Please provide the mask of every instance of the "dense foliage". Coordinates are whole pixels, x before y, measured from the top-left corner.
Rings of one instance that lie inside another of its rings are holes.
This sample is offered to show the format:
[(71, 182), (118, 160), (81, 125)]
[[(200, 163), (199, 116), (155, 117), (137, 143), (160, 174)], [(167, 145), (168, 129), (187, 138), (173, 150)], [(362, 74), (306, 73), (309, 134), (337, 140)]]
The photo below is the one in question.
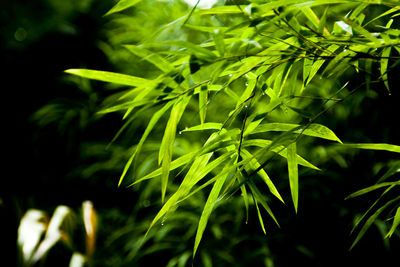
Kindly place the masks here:
[[(132, 188), (137, 194), (134, 215), (124, 222), (125, 227), (110, 230), (113, 234), (107, 241), (109, 245), (118, 242), (123, 247), (124, 259), (112, 259), (120, 264), (140, 263), (141, 258), (159, 251), (174, 251), (174, 256), (166, 255), (169, 266), (185, 266), (194, 257), (194, 263), (206, 266), (229, 264), (248, 265), (252, 263), (273, 266), (276, 258), (265, 237), (245, 235), (241, 226), (254, 223), (254, 217), (265, 234), (308, 208), (302, 202), (302, 195), (307, 195), (316, 202), (320, 197), (303, 184), (303, 177), (319, 177), (312, 190), (327, 190), (326, 177), (335, 177), (336, 166), (353, 168), (346, 163), (358, 149), (387, 152), (374, 169), (382, 176), (374, 185), (358, 184), (358, 191), (347, 197), (352, 198), (366, 194), (374, 202), (355, 222), (356, 233), (351, 248), (358, 243), (369, 227), (376, 223), (387, 237), (391, 237), (400, 222), (398, 187), (399, 160), (394, 160), (400, 151), (393, 138), (371, 140), (365, 135), (350, 134), (353, 125), (342, 126), (356, 114), (360, 105), (380, 98), (397, 96), (395, 74), (400, 57), (399, 5), (394, 1), (245, 1), (219, 2), (210, 9), (189, 8), (181, 2), (122, 0), (106, 14), (112, 17), (108, 43), (101, 43), (101, 47), (122, 73), (88, 69), (67, 69), (67, 73), (86, 78), (111, 83), (106, 85), (105, 99), (94, 118), (100, 123), (116, 113), (122, 114), (124, 124), (107, 148), (113, 154), (108, 160), (96, 162), (83, 170), (81, 175), (89, 177), (103, 171), (123, 172), (115, 186)], [(61, 111), (60, 105), (45, 105), (34, 117), (43, 124), (59, 123), (55, 110)], [(75, 79), (89, 97), (97, 96), (86, 80)], [(86, 147), (86, 154), (98, 155), (106, 146), (93, 144)], [(301, 245), (293, 244), (297, 250), (311, 259), (315, 258), (314, 252)], [(75, 109), (71, 116), (78, 116), (82, 120), (87, 114)], [(356, 188), (345, 189), (346, 182), (341, 180), (342, 195)], [(237, 250), (243, 255), (242, 262), (232, 252)], [(212, 232), (216, 241), (207, 237), (207, 232)], [(373, 193), (383, 189), (376, 199)], [(241, 242), (249, 245), (248, 252), (245, 245), (238, 247)], [(169, 237), (171, 242), (160, 242)]]

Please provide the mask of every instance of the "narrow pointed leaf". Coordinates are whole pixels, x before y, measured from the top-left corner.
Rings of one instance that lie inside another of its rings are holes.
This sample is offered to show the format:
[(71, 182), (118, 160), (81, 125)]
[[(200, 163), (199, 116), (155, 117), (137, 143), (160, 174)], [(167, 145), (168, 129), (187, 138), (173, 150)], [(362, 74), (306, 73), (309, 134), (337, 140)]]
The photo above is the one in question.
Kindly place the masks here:
[(287, 146), (287, 158), (288, 166), (289, 180), (292, 198), (296, 213), (297, 213), (298, 203), (298, 169), (296, 153), (296, 143), (293, 143)]
[(199, 113), (201, 125), (203, 125), (206, 117), (207, 103), (208, 99), (208, 95), (207, 86), (202, 86), (200, 91), (199, 94)]
[(386, 187), (396, 185), (400, 185), (400, 181), (396, 181), (398, 182), (388, 182), (377, 184), (374, 185), (357, 191), (349, 195), (349, 196), (345, 198), (348, 199), (360, 196), (375, 190), (379, 189), (383, 187)]
[(187, 129), (182, 130), (182, 132), (196, 131), (205, 130), (212, 130), (210, 129), (216, 130), (220, 130), (222, 128), (223, 124), (221, 123), (214, 123), (210, 122), (208, 123), (204, 123), (201, 125), (199, 125), (187, 128)]
[(387, 70), (388, 68), (389, 57), (391, 52), (391, 47), (389, 46), (390, 47), (385, 47), (382, 52), (382, 58), (380, 63), (381, 67), (380, 66), (381, 75), (383, 81), (388, 91), (390, 92)]
[(64, 72), (71, 74), (79, 76), (85, 78), (107, 82), (124, 85), (129, 86), (133, 86), (137, 87), (152, 83), (152, 81), (142, 78), (129, 75), (122, 74), (105, 71), (92, 70), (86, 69), (69, 69)]
[(208, 221), (209, 217), (211, 213), (218, 201), (218, 199), (221, 189), (230, 173), (228, 171), (226, 174), (221, 177), (215, 182), (213, 187), (209, 195), (205, 205), (199, 221), (196, 235), (195, 240), (193, 255), (193, 258), (195, 255), (198, 247), (201, 240)]
[(400, 146), (396, 145), (387, 144), (381, 143), (364, 143), (362, 144), (345, 144), (345, 146), (353, 148), (363, 149), (376, 150), (380, 150), (392, 152), (400, 153)]
[[(262, 170), (258, 171), (258, 175), (261, 177), (268, 187), (271, 193), (281, 201), (284, 203), (284, 202), (281, 196), (270, 178), (267, 174), (264, 169), (260, 169)], [(251, 167), (248, 169), (252, 170), (255, 170), (259, 168), (261, 166), (255, 157), (245, 149), (242, 149), (242, 154), (244, 157), (245, 158), (253, 158), (249, 161), (248, 165)]]
[(302, 126), (298, 124), (280, 123), (269, 123), (265, 124), (260, 124), (257, 128), (253, 130), (252, 134), (265, 132), (272, 131), (292, 131), (295, 133), (300, 133), (303, 135), (317, 137), (342, 143), (339, 138), (335, 134), (335, 133), (325, 126), (318, 124), (313, 124)]
[[(242, 146), (244, 147), (251, 146), (257, 146), (263, 148), (270, 146), (273, 142), (271, 140), (259, 139), (251, 139), (243, 142)], [(297, 155), (297, 160), (298, 164), (303, 166), (317, 170), (321, 170), (320, 169), (300, 156), (301, 155)], [(276, 153), (285, 158), (287, 158), (287, 149), (283, 146), (278, 146), (270, 149), (272, 151)]]
[(388, 237), (390, 238), (400, 223), (400, 207), (398, 207), (395, 215), (393, 221), (391, 228), (386, 236), (386, 238)]
[(386, 202), (386, 204), (377, 210), (374, 214), (370, 216), (361, 229), (352, 245), (351, 245), (350, 249), (351, 251), (354, 247), (360, 240), (364, 235), (366, 232), (370, 227), (376, 220), (381, 213), (393, 203), (399, 200), (400, 198), (400, 196), (394, 199), (390, 200), (391, 201)]
[(143, 0), (120, 0), (112, 9), (108, 11), (105, 15), (108, 15), (122, 11), (128, 8), (133, 6), (138, 3), (142, 1)]
[(174, 101), (170, 101), (163, 107), (154, 114), (151, 119), (147, 126), (145, 131), (142, 136), (135, 150), (129, 159), (127, 163), (124, 168), (123, 172), (121, 175), (118, 185), (119, 187), (122, 182), (135, 157), (135, 156), (139, 154), (144, 143), (150, 133), (156, 124), (162, 116), (174, 103)]
[(170, 117), (167, 124), (162, 141), (159, 152), (159, 163), (162, 162), (161, 184), (162, 202), (165, 196), (170, 169), (170, 166), (172, 158), (172, 154), (174, 145), (177, 126), (190, 99), (190, 97), (184, 97), (174, 105), (171, 111)]

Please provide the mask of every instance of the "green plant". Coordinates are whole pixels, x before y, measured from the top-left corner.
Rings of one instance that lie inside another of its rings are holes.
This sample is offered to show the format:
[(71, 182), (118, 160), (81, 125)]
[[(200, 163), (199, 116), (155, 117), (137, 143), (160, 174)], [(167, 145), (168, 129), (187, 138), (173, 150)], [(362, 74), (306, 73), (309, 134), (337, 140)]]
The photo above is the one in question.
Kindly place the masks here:
[[(321, 170), (300, 155), (298, 151), (310, 151), (316, 143), (311, 137), (342, 143), (332, 130), (320, 123), (321, 118), (361, 91), (367, 96), (373, 84), (383, 84), (391, 94), (390, 75), (399, 62), (400, 42), (398, 26), (399, 7), (397, 1), (259, 1), (255, 1), (233, 2), (203, 10), (193, 7), (191, 11), (161, 27), (153, 34), (144, 35), (139, 44), (124, 44), (125, 49), (137, 58), (135, 69), (149, 69), (140, 76), (85, 69), (68, 69), (66, 73), (119, 85), (123, 88), (109, 98), (99, 113), (104, 114), (115, 112), (122, 113), (125, 123), (116, 137), (133, 124), (144, 124), (144, 130), (136, 144), (120, 178), (119, 185), (134, 186), (147, 180), (158, 180), (160, 184), (162, 207), (150, 224), (145, 236), (149, 234), (151, 229), (171, 217), (182, 202), (211, 186), (198, 223), (193, 254), (195, 255), (212, 211), (225, 200), (241, 198), (247, 214), (250, 207), (255, 207), (261, 227), (265, 234), (264, 211), (279, 226), (270, 204), (277, 200), (283, 203), (289, 202), (278, 190), (276, 184), (282, 180), (289, 183), (292, 202), (296, 213), (299, 205), (299, 165), (315, 171)], [(154, 8), (154, 1), (121, 0), (108, 14), (119, 12), (133, 6), (147, 10)], [(400, 153), (400, 147), (394, 144), (344, 144), (345, 149), (356, 148), (382, 150)], [(268, 174), (275, 168), (282, 170), (282, 160), (287, 163), (287, 174), (271, 178)], [(398, 184), (379, 184), (371, 189)], [(396, 228), (398, 219), (395, 215), (392, 229)], [(384, 205), (394, 204), (394, 199)], [(372, 216), (367, 225), (376, 217)]]

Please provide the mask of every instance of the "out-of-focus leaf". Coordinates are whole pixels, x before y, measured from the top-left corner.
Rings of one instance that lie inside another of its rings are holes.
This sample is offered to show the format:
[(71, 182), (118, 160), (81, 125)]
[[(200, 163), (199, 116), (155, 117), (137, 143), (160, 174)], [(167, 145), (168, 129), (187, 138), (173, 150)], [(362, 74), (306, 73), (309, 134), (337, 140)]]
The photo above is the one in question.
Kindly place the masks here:
[(392, 204), (397, 201), (400, 200), (400, 196), (399, 196), (387, 202), (372, 215), (370, 216), (361, 229), (352, 245), (351, 245), (350, 249), (351, 251), (354, 247), (360, 240), (364, 235), (369, 228), (376, 220), (381, 213)]
[(389, 237), (390, 238), (400, 223), (400, 207), (398, 208), (397, 209), (396, 214), (395, 214), (391, 228), (387, 234), (385, 238)]
[(91, 201), (83, 201), (82, 206), (83, 220), (86, 232), (86, 254), (89, 258), (94, 253), (95, 247), (96, 237), (97, 219), (97, 215), (95, 210)]
[(46, 217), (45, 213), (39, 210), (33, 209), (29, 209), (22, 218), (18, 230), (18, 245), (21, 250), (24, 262), (30, 262), (31, 259), (41, 239), (41, 238), (45, 231), (47, 226), (46, 223)]
[(391, 47), (389, 46), (390, 47), (385, 47), (382, 52), (382, 58), (380, 62), (381, 67), (380, 68), (381, 76), (384, 83), (386, 87), (390, 94), (390, 91), (387, 71), (388, 67), (389, 58), (391, 51)]
[(159, 69), (166, 73), (169, 73), (174, 71), (175, 69), (170, 62), (165, 59), (159, 55), (139, 46), (131, 45), (125, 45), (126, 48), (131, 52), (144, 60), (146, 60), (151, 63)]
[(200, 14), (205, 15), (226, 14), (239, 14), (243, 12), (242, 10), (246, 7), (243, 5), (239, 6), (235, 5), (231, 5), (227, 6), (220, 6), (209, 9), (203, 10), (200, 13)]
[(42, 241), (32, 257), (32, 262), (35, 263), (42, 259), (55, 244), (59, 241), (63, 239), (70, 238), (66, 234), (67, 232), (63, 228), (65, 220), (67, 220), (72, 217), (72, 212), (70, 208), (66, 206), (58, 206), (54, 212), (54, 213), (50, 220), (45, 236), (44, 240)]
[(74, 252), (72, 255), (69, 265), (69, 267), (84, 267), (87, 262), (87, 258), (82, 254), (78, 252)]
[(396, 185), (400, 185), (400, 181), (396, 181), (398, 182), (387, 182), (374, 185), (357, 191), (349, 195), (349, 196), (345, 198), (348, 199), (360, 196), (375, 190), (379, 189), (383, 187), (386, 187)]
[(400, 146), (396, 145), (387, 144), (381, 143), (365, 143), (361, 144), (361, 143), (359, 144), (344, 144), (345, 146), (353, 148), (363, 149), (376, 150), (380, 150), (392, 152), (400, 153)]

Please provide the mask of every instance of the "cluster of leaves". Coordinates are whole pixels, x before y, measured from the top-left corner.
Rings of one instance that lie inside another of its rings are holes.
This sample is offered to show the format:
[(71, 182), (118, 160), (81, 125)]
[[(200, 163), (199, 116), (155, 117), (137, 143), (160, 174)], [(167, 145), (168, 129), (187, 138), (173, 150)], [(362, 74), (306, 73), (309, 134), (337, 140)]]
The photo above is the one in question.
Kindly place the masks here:
[[(153, 69), (146, 77), (84, 69), (70, 69), (65, 72), (82, 77), (121, 85), (123, 89), (114, 94), (99, 113), (123, 112), (124, 125), (115, 139), (128, 127), (139, 120), (148, 117), (148, 122), (123, 171), (119, 184), (134, 186), (144, 181), (159, 179), (163, 205), (151, 223), (147, 231), (173, 214), (182, 202), (208, 186), (212, 187), (205, 202), (197, 228), (193, 256), (198, 248), (211, 213), (224, 200), (235, 197), (239, 191), (247, 212), (250, 206), (255, 206), (262, 230), (266, 233), (262, 209), (279, 225), (269, 204), (273, 198), (286, 203), (275, 185), (278, 178), (288, 179), (293, 206), (297, 213), (299, 188), (299, 165), (318, 171), (318, 168), (298, 154), (299, 143), (307, 136), (342, 143), (332, 130), (317, 122), (321, 116), (357, 91), (368, 87), (372, 83), (383, 83), (390, 94), (389, 72), (399, 63), (400, 42), (397, 17), (400, 13), (400, 9), (396, 1), (291, 1), (253, 1), (242, 4), (233, 3), (202, 10), (194, 8), (190, 12), (160, 28), (154, 35), (138, 44), (126, 44), (124, 48)], [(269, 178), (268, 167), (279, 156), (287, 163), (287, 176)], [(400, 153), (400, 146), (385, 144), (345, 144), (355, 148), (385, 150)], [(119, 12), (134, 5), (145, 6), (148, 1), (121, 0), (108, 14)], [(399, 183), (383, 183), (352, 195), (352, 197), (379, 187), (389, 186), (388, 191)], [(365, 82), (356, 86), (347, 81), (355, 75), (365, 76)], [(182, 154), (182, 145), (190, 143), (190, 150)], [(172, 186), (171, 176), (176, 177), (177, 187)], [(397, 227), (399, 219), (396, 215), (392, 229)], [(150, 157), (158, 160), (148, 162), (143, 159)], [(176, 28), (184, 35), (176, 36)], [(310, 110), (306, 107), (320, 103)], [(374, 72), (379, 67), (379, 75)], [(399, 199), (395, 198), (388, 206)]]

